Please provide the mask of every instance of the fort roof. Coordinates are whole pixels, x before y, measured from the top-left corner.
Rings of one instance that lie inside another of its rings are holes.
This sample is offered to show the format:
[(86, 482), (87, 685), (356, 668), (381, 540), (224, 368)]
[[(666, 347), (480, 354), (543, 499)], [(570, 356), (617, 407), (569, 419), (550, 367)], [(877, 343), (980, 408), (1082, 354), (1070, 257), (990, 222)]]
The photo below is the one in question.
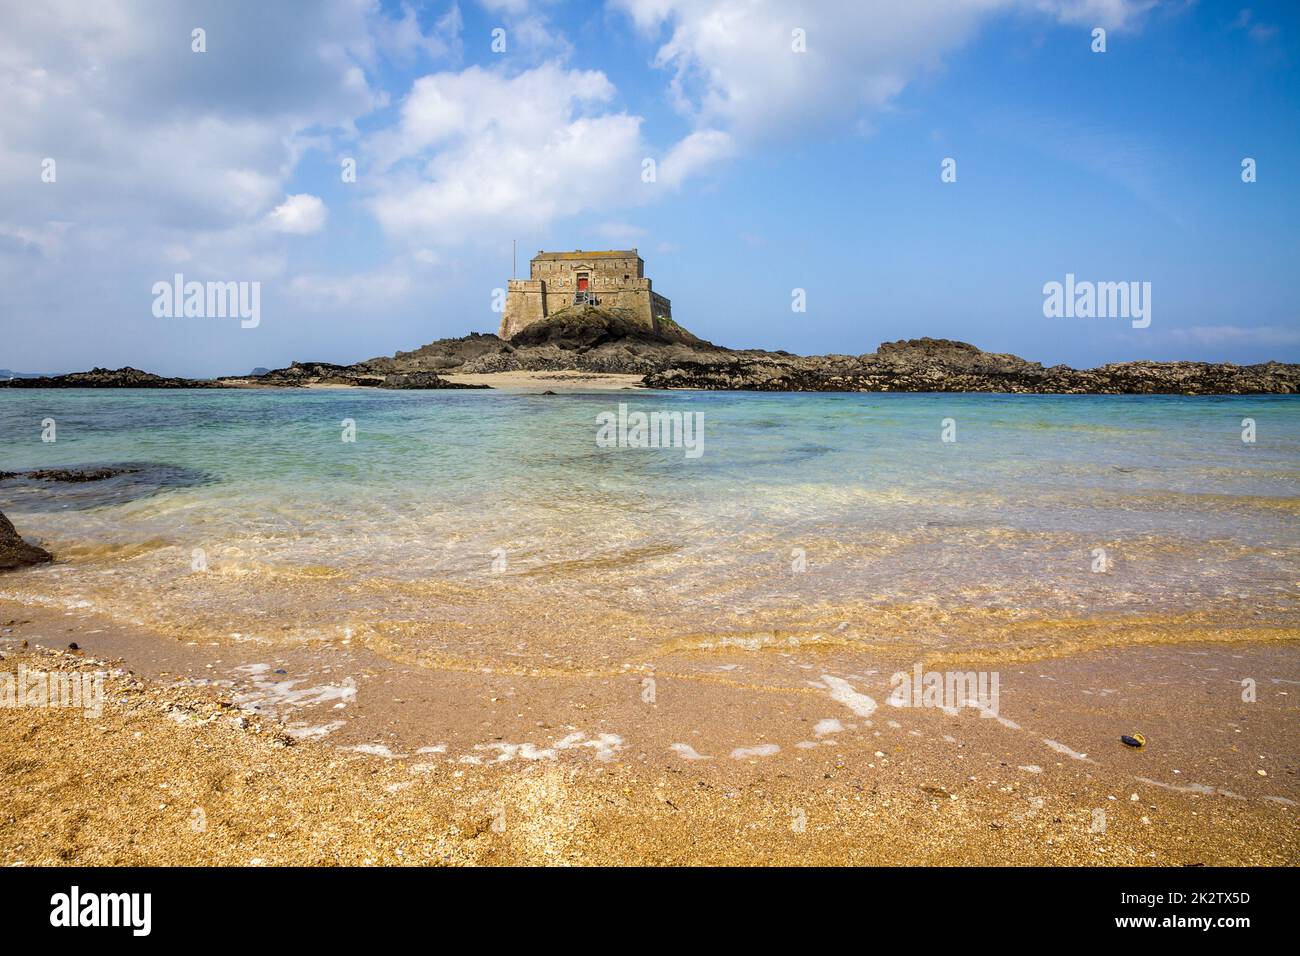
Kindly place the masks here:
[(628, 258), (639, 257), (636, 248), (629, 250), (611, 250), (591, 251), (579, 250), (564, 252), (548, 252), (540, 251), (533, 259), (554, 260), (585, 259), (590, 258)]

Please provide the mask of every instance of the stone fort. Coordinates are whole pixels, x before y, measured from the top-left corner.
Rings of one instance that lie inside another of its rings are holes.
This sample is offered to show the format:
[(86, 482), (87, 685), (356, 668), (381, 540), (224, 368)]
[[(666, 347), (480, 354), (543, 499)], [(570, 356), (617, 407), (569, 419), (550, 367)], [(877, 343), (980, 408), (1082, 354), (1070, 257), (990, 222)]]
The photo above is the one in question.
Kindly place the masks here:
[(508, 339), (529, 325), (567, 308), (590, 305), (632, 314), (636, 320), (657, 334), (661, 332), (661, 322), (672, 319), (670, 300), (653, 291), (651, 280), (644, 275), (644, 263), (635, 248), (630, 250), (540, 252), (531, 259), (529, 279), (510, 279), (499, 336)]

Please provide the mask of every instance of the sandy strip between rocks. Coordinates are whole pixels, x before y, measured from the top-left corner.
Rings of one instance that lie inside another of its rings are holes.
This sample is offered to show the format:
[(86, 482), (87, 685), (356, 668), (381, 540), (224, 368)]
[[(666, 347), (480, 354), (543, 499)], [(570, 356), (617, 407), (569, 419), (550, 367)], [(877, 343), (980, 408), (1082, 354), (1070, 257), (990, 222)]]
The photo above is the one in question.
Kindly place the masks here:
[(640, 389), (643, 376), (638, 374), (597, 373), (574, 371), (562, 371), (526, 372), (509, 372), (466, 374), (448, 374), (442, 375), (447, 381), (462, 384), (488, 385), (495, 389), (528, 392), (538, 392), (549, 390), (556, 392), (618, 391), (628, 389)]

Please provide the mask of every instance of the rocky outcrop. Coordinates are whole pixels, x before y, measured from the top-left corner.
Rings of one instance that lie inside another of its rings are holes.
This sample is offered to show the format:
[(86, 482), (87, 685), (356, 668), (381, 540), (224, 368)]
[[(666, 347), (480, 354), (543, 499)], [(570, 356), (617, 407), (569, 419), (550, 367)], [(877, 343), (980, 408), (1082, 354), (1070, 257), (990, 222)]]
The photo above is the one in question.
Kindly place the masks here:
[(356, 367), (384, 374), (419, 372), (459, 371), (480, 360), (508, 354), (513, 350), (510, 345), (492, 334), (472, 333), (464, 337), (441, 339), (409, 352), (399, 351), (393, 356), (374, 358), (358, 363)]
[[(256, 378), (255, 382), (258, 386), (303, 387), (310, 385), (333, 385), (395, 389), (434, 389), (491, 388), (485, 385), (472, 385), (449, 382), (432, 371), (413, 368), (403, 371), (390, 367), (372, 368), (369, 363), (344, 366), (327, 363), (295, 363), (288, 367), (270, 371)], [(246, 383), (245, 379), (226, 379), (222, 381), (234, 384)]]
[(351, 366), (317, 362), (295, 362), (287, 367), (268, 371), (255, 377), (228, 377), (220, 379), (221, 383), (231, 386), (254, 384), (261, 386), (296, 387), (318, 384), (378, 386), (383, 380), (383, 375), (372, 375), (360, 376), (356, 370), (358, 366)]
[(712, 359), (731, 354), (728, 350), (698, 338), (669, 320), (662, 320), (659, 332), (652, 331), (619, 311), (593, 307), (580, 307), (561, 311), (528, 326), (509, 341), (509, 354), (483, 358), (464, 367), (466, 372), (521, 371), (583, 371), (605, 374), (647, 374), (705, 358)]
[(456, 387), (441, 375), (525, 371), (575, 371), (642, 374), (647, 387), (723, 390), (790, 391), (1219, 394), (1300, 393), (1300, 366), (1275, 363), (1251, 366), (1187, 362), (1129, 362), (1080, 371), (1060, 364), (1049, 368), (1011, 354), (985, 352), (971, 344), (945, 339), (923, 338), (884, 343), (872, 354), (799, 356), (790, 353), (726, 349), (700, 339), (679, 327), (659, 335), (613, 309), (582, 307), (565, 310), (524, 328), (509, 341), (483, 334), (440, 340), (413, 351), (344, 366), (300, 362), (257, 379), (259, 383), (292, 385), (313, 382), (403, 388)]
[(23, 540), (7, 517), (0, 512), (0, 572), (12, 570), (33, 565), (53, 561), (50, 553)]
[(670, 319), (660, 318), (657, 330), (650, 330), (632, 310), (594, 306), (572, 306), (553, 313), (546, 318), (526, 326), (508, 340), (516, 349), (551, 345), (565, 350), (589, 349), (611, 342), (637, 342), (656, 345), (677, 344), (712, 348), (711, 344), (703, 341)]
[(229, 387), (219, 381), (163, 377), (130, 367), (125, 367), (114, 370), (97, 367), (89, 371), (46, 377), (16, 378), (0, 382), (0, 387), (17, 388), (218, 388)]
[(166, 378), (130, 368), (0, 382), (0, 387), (102, 387), (149, 388), (280, 387), (331, 385), (402, 389), (487, 388), (448, 381), (445, 375), (527, 371), (566, 371), (642, 375), (647, 387), (761, 391), (970, 392), (1097, 394), (1300, 394), (1300, 366), (1273, 362), (1248, 366), (1220, 363), (1135, 361), (1079, 370), (1063, 365), (1048, 367), (1009, 354), (985, 352), (971, 344), (945, 339), (920, 338), (881, 344), (874, 354), (799, 356), (783, 351), (731, 350), (702, 340), (670, 321), (655, 333), (619, 310), (587, 306), (567, 309), (525, 327), (508, 341), (482, 333), (436, 341), (415, 350), (347, 365), (303, 361), (253, 377), (231, 377), (210, 381)]
[(476, 333), (460, 338), (440, 340), (413, 351), (368, 360), (351, 367), (360, 374), (408, 373), (417, 371), (468, 374), (520, 371), (584, 371), (600, 373), (648, 374), (706, 354), (723, 354), (727, 351), (701, 340), (669, 320), (662, 320), (659, 333), (652, 332), (624, 310), (587, 306), (562, 310), (541, 321), (531, 324), (506, 342), (494, 335)]
[(160, 462), (118, 462), (81, 466), (0, 472), (0, 506), (35, 512), (59, 512), (122, 504), (167, 490), (200, 486), (215, 480), (211, 474), (187, 467)]
[(416, 371), (417, 372), (390, 374), (384, 377), (378, 387), (389, 389), (410, 389), (414, 390), (435, 389), (491, 389), (490, 385), (478, 384), (454, 383), (442, 378), (435, 373)]
[(1094, 394), (1294, 394), (1300, 392), (1300, 365), (1275, 363), (1247, 366), (1213, 363), (1144, 361), (1113, 364), (1083, 371), (1060, 365), (1047, 368), (1012, 355), (984, 352), (972, 345), (948, 340), (923, 338), (883, 344), (876, 352), (855, 357), (837, 355), (802, 357), (784, 353), (740, 352), (703, 357), (645, 376), (646, 387), (761, 391), (974, 392)]
[(103, 466), (90, 468), (52, 469), (38, 469), (19, 472), (0, 472), (0, 481), (18, 478), (22, 478), (35, 481), (78, 483), (106, 480), (120, 475), (133, 474), (143, 470), (137, 466)]
[(669, 320), (662, 320), (659, 333), (651, 331), (624, 310), (585, 306), (562, 310), (542, 321), (531, 324), (507, 342), (491, 334), (473, 333), (463, 337), (439, 340), (412, 351), (370, 359), (347, 366), (300, 361), (252, 379), (222, 379), (230, 384), (289, 386), (313, 384), (336, 384), (391, 388), (485, 388), (490, 386), (448, 382), (442, 375), (526, 371), (578, 371), (643, 375), (706, 355), (723, 355), (728, 351), (701, 340)]

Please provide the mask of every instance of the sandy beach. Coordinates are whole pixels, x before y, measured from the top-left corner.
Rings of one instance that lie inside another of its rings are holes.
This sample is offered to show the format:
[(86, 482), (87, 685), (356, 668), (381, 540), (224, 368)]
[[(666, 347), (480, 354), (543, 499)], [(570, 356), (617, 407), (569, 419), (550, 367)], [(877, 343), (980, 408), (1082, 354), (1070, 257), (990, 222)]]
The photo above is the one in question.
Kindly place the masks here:
[(513, 372), (470, 374), (450, 374), (442, 376), (452, 383), (476, 385), (487, 385), (497, 389), (525, 392), (539, 392), (549, 390), (557, 392), (616, 391), (641, 388), (643, 376), (632, 374), (594, 373), (574, 371), (536, 372), (517, 371)]
[[(1063, 656), (1004, 671), (1000, 718), (890, 706), (878, 692), (891, 660), (857, 661), (854, 683), (815, 679), (845, 663), (833, 649), (734, 649), (699, 669), (698, 650), (660, 661), (651, 685), (635, 672), (518, 673), (397, 664), (363, 648), (280, 648), (226, 642), (187, 644), (93, 620), (5, 605), (0, 608), (0, 669), (107, 672), (102, 716), (50, 708), (0, 709), (1, 863), (14, 864), (852, 864), (1293, 865), (1300, 859), (1294, 733), (1300, 672), (1291, 643), (1152, 646)], [(1242, 703), (1238, 675), (1258, 675), (1259, 699)], [(1119, 734), (1141, 732), (1149, 742), (1140, 751), (1123, 746)], [(801, 686), (782, 678), (791, 666), (815, 678)]]

